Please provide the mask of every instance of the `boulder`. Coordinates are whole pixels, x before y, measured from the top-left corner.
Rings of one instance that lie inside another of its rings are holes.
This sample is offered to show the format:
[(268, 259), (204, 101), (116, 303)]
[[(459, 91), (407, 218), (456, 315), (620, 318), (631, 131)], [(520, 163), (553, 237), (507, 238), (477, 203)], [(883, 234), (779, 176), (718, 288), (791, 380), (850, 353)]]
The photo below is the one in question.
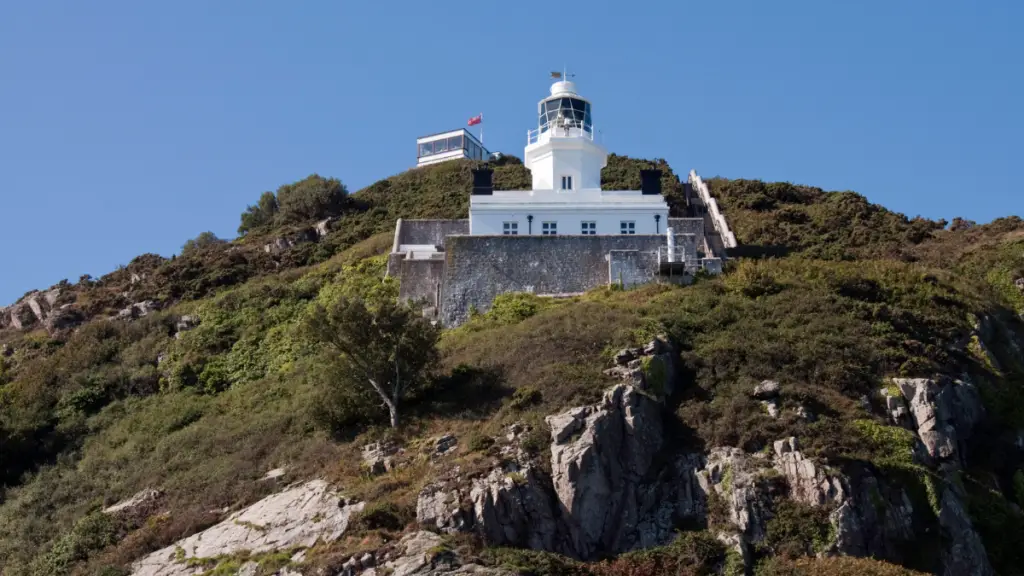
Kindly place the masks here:
[(762, 400), (770, 400), (778, 397), (781, 389), (780, 383), (770, 380), (764, 380), (754, 388), (752, 395), (755, 399)]
[(162, 492), (155, 489), (145, 489), (128, 498), (104, 509), (103, 513), (120, 518), (134, 517), (139, 518), (145, 518), (154, 511), (159, 502)]
[(446, 434), (436, 440), (434, 452), (435, 455), (443, 455), (449, 453), (457, 447), (458, 441), (456, 437), (452, 434)]
[(779, 418), (780, 410), (778, 401), (774, 399), (770, 400), (765, 400), (759, 401), (762, 407), (768, 415), (772, 418)]
[(615, 366), (604, 371), (605, 374), (619, 379), (625, 384), (647, 392), (659, 398), (669, 397), (674, 393), (680, 370), (678, 363), (678, 351), (665, 336), (658, 336), (642, 348), (629, 348), (621, 350), (614, 355)]
[(175, 321), (175, 329), (176, 333), (179, 333), (191, 330), (198, 326), (200, 322), (198, 316), (190, 315), (182, 315)]
[(116, 314), (116, 318), (126, 320), (131, 320), (144, 317), (159, 309), (159, 304), (151, 299), (146, 301), (136, 302), (121, 310)]
[(192, 576), (196, 570), (188, 565), (190, 559), (211, 559), (246, 551), (252, 554), (312, 547), (317, 541), (332, 542), (343, 534), (353, 513), (362, 510), (363, 503), (344, 505), (341, 497), (329, 488), (324, 480), (314, 480), (288, 489), (270, 496), (243, 510), (231, 515), (221, 523), (146, 556), (132, 565), (132, 576)]
[(369, 444), (363, 447), (362, 454), (363, 466), (373, 475), (379, 475), (391, 471), (394, 467), (393, 455), (398, 452), (398, 447), (394, 443), (388, 442), (378, 442)]
[(315, 224), (314, 229), (317, 237), (321, 239), (330, 233), (338, 219), (337, 217), (331, 217), (320, 221)]
[(1024, 292), (1024, 277), (1020, 277), (1022, 278), (1017, 278), (1014, 282), (1016, 288), (1022, 292)]

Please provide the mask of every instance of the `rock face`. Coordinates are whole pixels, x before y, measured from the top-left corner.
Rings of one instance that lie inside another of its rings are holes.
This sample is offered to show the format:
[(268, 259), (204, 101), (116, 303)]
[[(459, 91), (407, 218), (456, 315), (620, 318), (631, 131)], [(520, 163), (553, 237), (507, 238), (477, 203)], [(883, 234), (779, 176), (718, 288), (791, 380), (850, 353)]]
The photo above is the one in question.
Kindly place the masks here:
[(379, 475), (391, 471), (394, 467), (394, 461), (393, 456), (398, 452), (398, 448), (395, 444), (388, 442), (379, 442), (369, 444), (363, 447), (362, 454), (363, 466), (373, 475)]
[(143, 558), (132, 566), (132, 576), (183, 576), (196, 574), (196, 568), (187, 566), (189, 559), (209, 559), (233, 554), (245, 550), (255, 554), (277, 550), (296, 548), (308, 548), (320, 540), (328, 542), (337, 539), (346, 530), (351, 514), (364, 508), (362, 503), (348, 505), (321, 480), (314, 480), (270, 496), (243, 510), (232, 515), (221, 523)]
[(608, 391), (600, 405), (574, 409), (566, 413), (548, 418), (552, 441), (552, 480), (558, 500), (565, 512), (572, 547), (580, 557), (589, 558), (601, 550), (622, 550), (628, 533), (635, 531), (640, 521), (637, 504), (639, 483), (649, 471), (653, 459), (660, 449), (663, 441), (661, 406), (632, 387), (619, 384)]
[[(907, 402), (910, 426), (918, 433), (928, 455), (936, 463), (953, 461), (957, 464), (973, 429), (984, 414), (978, 390), (968, 381), (941, 379), (910, 379), (898, 378), (893, 380)], [(899, 413), (898, 408), (889, 413)]]
[(988, 556), (979, 536), (974, 529), (972, 523), (962, 502), (962, 495), (957, 493), (956, 484), (948, 482), (942, 493), (940, 503), (939, 524), (948, 543), (942, 550), (943, 576), (990, 576), (995, 573), (989, 562)]
[[(30, 327), (36, 324), (46, 324), (58, 308), (57, 304), (62, 293), (59, 287), (43, 292), (36, 291), (28, 294), (12, 306), (5, 308), (0, 308), (0, 328), (12, 327), (19, 330)], [(61, 323), (69, 323), (70, 316), (65, 315), (64, 319), (60, 320)]]
[[(547, 419), (552, 441), (551, 477), (512, 445), (501, 450), (505, 457), (489, 472), (466, 483), (459, 480), (457, 473), (422, 490), (417, 505), (417, 520), (446, 532), (475, 531), (490, 545), (526, 547), (588, 559), (605, 552), (618, 552), (670, 542), (680, 521), (701, 521), (705, 514), (705, 498), (696, 474), (704, 462), (697, 454), (676, 454), (657, 466), (655, 457), (663, 448), (662, 404), (631, 386), (622, 383), (609, 390), (598, 405), (575, 408)], [(508, 434), (514, 440), (522, 435)]]
[(737, 448), (719, 447), (710, 449), (705, 467), (697, 477), (703, 490), (707, 494), (713, 493), (724, 502), (730, 523), (735, 526), (741, 537), (742, 547), (760, 542), (764, 539), (767, 522), (770, 517), (770, 500), (765, 489), (760, 485), (765, 476), (765, 471), (771, 468), (771, 463), (762, 457), (749, 456)]

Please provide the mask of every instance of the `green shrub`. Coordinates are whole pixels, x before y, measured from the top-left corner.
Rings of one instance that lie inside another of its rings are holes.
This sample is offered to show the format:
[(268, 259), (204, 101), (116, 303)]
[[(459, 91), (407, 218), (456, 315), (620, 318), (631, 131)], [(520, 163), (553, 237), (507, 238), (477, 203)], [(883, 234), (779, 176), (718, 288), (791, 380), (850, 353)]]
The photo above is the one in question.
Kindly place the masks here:
[(47, 552), (36, 559), (33, 563), (31, 569), (32, 576), (58, 576), (69, 574), (75, 562), (87, 559), (89, 555), (115, 543), (118, 535), (118, 527), (111, 517), (100, 512), (95, 512), (86, 516), (77, 522), (71, 531), (60, 537)]
[(524, 410), (530, 407), (541, 403), (543, 399), (543, 394), (535, 388), (529, 387), (523, 387), (515, 390), (510, 401), (509, 406), (514, 410)]
[(350, 526), (356, 530), (378, 530), (401, 531), (406, 525), (415, 520), (415, 510), (407, 507), (402, 507), (391, 502), (369, 504), (363, 511), (356, 513), (351, 521)]
[(792, 558), (803, 556), (812, 556), (826, 551), (834, 539), (834, 530), (829, 520), (828, 511), (823, 508), (807, 506), (788, 498), (780, 498), (775, 501), (774, 514), (767, 524), (764, 545), (777, 556)]

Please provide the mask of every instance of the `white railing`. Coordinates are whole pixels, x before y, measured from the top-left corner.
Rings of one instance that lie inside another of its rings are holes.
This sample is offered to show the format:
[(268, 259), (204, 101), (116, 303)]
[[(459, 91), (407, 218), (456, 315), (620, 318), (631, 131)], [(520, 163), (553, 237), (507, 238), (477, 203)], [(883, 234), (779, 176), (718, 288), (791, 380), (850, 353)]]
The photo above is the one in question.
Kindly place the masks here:
[(594, 131), (592, 127), (588, 130), (578, 127), (557, 127), (549, 125), (547, 128), (539, 128), (528, 131), (527, 140), (528, 145), (540, 142), (541, 136), (546, 135), (549, 137), (562, 138), (582, 138), (594, 140)]
[(691, 270), (699, 268), (700, 264), (700, 259), (694, 260), (692, 255), (688, 255), (685, 248), (681, 246), (659, 246), (656, 252), (659, 268), (663, 263), (680, 264), (687, 270)]
[(725, 218), (721, 212), (716, 201), (711, 195), (707, 186), (695, 170), (691, 170), (689, 174), (689, 181), (694, 189), (699, 194), (711, 217), (712, 223), (715, 229), (721, 237), (724, 247), (729, 248), (734, 248), (738, 245), (735, 236), (729, 227)]

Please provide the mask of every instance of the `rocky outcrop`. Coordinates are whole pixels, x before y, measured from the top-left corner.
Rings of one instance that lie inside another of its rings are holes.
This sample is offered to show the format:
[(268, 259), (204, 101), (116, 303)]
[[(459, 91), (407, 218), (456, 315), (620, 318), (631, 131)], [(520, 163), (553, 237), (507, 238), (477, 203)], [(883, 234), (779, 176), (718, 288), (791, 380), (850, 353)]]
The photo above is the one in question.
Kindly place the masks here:
[(158, 310), (160, 306), (157, 302), (150, 300), (136, 302), (121, 310), (116, 314), (115, 318), (125, 320), (132, 320), (144, 317)]
[(163, 493), (158, 490), (152, 489), (144, 489), (129, 498), (103, 509), (103, 513), (119, 518), (126, 518), (131, 517), (144, 518), (154, 512)]
[(779, 398), (781, 387), (778, 382), (771, 380), (765, 380), (755, 387), (751, 394), (754, 399), (758, 400), (770, 417), (777, 418), (780, 413)]
[(444, 546), (441, 537), (430, 532), (422, 531), (403, 536), (390, 558), (378, 567), (370, 568), (360, 573), (351, 566), (348, 572), (342, 571), (341, 575), (358, 574), (365, 576), (438, 576), (474, 575), (483, 576), (513, 576), (514, 573), (502, 569), (483, 567), (472, 563), (464, 564), (458, 555)]
[(845, 494), (840, 478), (827, 474), (824, 469), (805, 457), (798, 449), (798, 444), (795, 437), (774, 442), (775, 461), (773, 466), (786, 478), (790, 492), (790, 499), (812, 506), (822, 506), (828, 504), (837, 504), (843, 502)]
[(654, 457), (661, 448), (663, 439), (662, 430), (661, 405), (628, 385), (618, 385), (608, 391), (600, 405), (578, 408), (548, 418), (552, 441), (552, 478), (555, 492), (564, 511), (572, 548), (581, 558), (589, 558), (599, 551), (622, 550), (626, 534), (635, 530), (640, 522), (637, 503), (639, 485), (649, 470)]
[(372, 475), (379, 475), (391, 471), (395, 466), (394, 456), (399, 450), (398, 446), (392, 442), (374, 442), (363, 447), (362, 452), (363, 467)]
[(987, 553), (979, 536), (973, 527), (971, 520), (963, 503), (963, 496), (954, 482), (946, 482), (940, 501), (939, 524), (942, 529), (945, 545), (942, 551), (943, 576), (990, 576), (995, 573), (990, 564)]
[(268, 497), (245, 509), (230, 516), (223, 522), (145, 557), (132, 566), (132, 576), (184, 576), (196, 574), (196, 567), (188, 565), (203, 559), (214, 559), (244, 551), (256, 554), (271, 551), (310, 547), (319, 540), (330, 542), (340, 537), (346, 529), (352, 513), (362, 510), (363, 503), (348, 504), (322, 480), (313, 480)]
[(642, 348), (629, 348), (621, 350), (614, 355), (615, 366), (604, 371), (605, 374), (621, 379), (624, 383), (659, 398), (671, 396), (675, 391), (675, 386), (679, 376), (678, 358), (680, 353), (665, 336), (658, 336)]
[(271, 241), (264, 245), (264, 251), (269, 254), (279, 254), (292, 247), (298, 245), (317, 241), (319, 237), (317, 230), (311, 228), (305, 229), (291, 235), (273, 238)]
[(174, 339), (180, 339), (182, 333), (189, 331), (197, 327), (200, 323), (199, 317), (194, 315), (181, 315), (175, 322), (175, 327)]
[(472, 504), (474, 522), (488, 543), (501, 546), (525, 547), (538, 550), (556, 550), (561, 548), (559, 541), (561, 529), (556, 519), (556, 509), (550, 490), (550, 481), (542, 471), (531, 465), (522, 466), (515, 462), (510, 462), (503, 467), (493, 470), (485, 477), (474, 480), (469, 496)]
[[(952, 463), (958, 465), (974, 426), (980, 421), (984, 413), (978, 391), (968, 380), (936, 379), (915, 379), (897, 378), (892, 380), (899, 389), (906, 402), (910, 427), (915, 430), (924, 446), (928, 457), (935, 463)], [(890, 414), (898, 413), (899, 409), (891, 409)]]
[[(50, 329), (52, 328), (46, 323), (61, 309), (58, 305), (62, 292), (60, 288), (54, 288), (44, 292), (35, 291), (28, 294), (12, 306), (5, 308), (0, 308), (0, 328), (24, 329), (40, 323)], [(65, 308), (65, 312), (61, 318), (56, 321), (60, 324), (71, 324), (72, 316), (67, 312), (70, 308)]]
[(706, 466), (699, 472), (698, 479), (705, 494), (712, 494), (723, 502), (729, 521), (739, 532), (743, 545), (760, 543), (764, 539), (767, 522), (771, 516), (771, 500), (763, 482), (768, 479), (767, 471), (772, 468), (771, 464), (763, 454), (749, 455), (737, 448), (725, 447), (717, 447), (710, 450), (707, 456)]
[(1013, 282), (1019, 291), (1024, 292), (1024, 277), (1020, 277), (1022, 278), (1018, 278)]
[(315, 224), (314, 229), (318, 239), (322, 239), (330, 233), (338, 219), (337, 217), (331, 217), (320, 221)]

